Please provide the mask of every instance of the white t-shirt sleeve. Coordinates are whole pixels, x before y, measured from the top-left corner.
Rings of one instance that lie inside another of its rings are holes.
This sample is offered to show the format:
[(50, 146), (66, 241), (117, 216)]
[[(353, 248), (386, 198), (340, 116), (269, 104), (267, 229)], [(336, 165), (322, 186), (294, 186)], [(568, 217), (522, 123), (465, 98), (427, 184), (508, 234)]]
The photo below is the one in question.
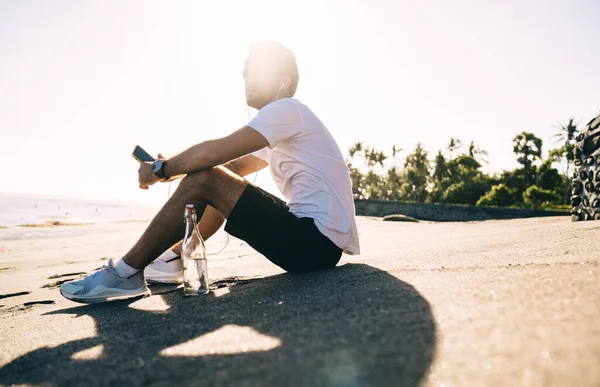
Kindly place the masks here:
[(292, 101), (284, 99), (274, 102), (262, 108), (252, 120), (247, 125), (256, 130), (263, 135), (270, 145), (267, 146), (271, 149), (281, 142), (292, 138), (303, 130), (302, 120), (296, 107)]

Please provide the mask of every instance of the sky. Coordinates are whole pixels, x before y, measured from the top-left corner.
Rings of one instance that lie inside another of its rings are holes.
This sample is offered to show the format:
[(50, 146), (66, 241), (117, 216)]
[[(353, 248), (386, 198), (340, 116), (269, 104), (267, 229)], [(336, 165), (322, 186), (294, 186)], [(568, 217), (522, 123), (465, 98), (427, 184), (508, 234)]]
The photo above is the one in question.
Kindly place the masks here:
[[(471, 140), (489, 153), (484, 170), (491, 173), (516, 167), (511, 141), (517, 133), (528, 130), (544, 140), (544, 151), (555, 146), (556, 125), (572, 117), (582, 126), (600, 111), (600, 22), (600, 1), (589, 0), (470, 1), (333, 0), (175, 1), (54, 1), (0, 0), (0, 152), (4, 160), (0, 192), (88, 197), (152, 203), (166, 201), (169, 185), (159, 183), (146, 192), (137, 187), (137, 163), (130, 154), (136, 144), (153, 154), (172, 155), (207, 139), (222, 137), (241, 127), (256, 113), (245, 106), (242, 72), (248, 46), (254, 41), (279, 40), (295, 52), (301, 76), (296, 97), (311, 108), (330, 130), (345, 155), (349, 146), (358, 141), (390, 152), (392, 144), (404, 149), (400, 157), (406, 156), (420, 141), (433, 157), (454, 135), (467, 145)], [(272, 192), (276, 190), (268, 171), (261, 171), (255, 182)]]

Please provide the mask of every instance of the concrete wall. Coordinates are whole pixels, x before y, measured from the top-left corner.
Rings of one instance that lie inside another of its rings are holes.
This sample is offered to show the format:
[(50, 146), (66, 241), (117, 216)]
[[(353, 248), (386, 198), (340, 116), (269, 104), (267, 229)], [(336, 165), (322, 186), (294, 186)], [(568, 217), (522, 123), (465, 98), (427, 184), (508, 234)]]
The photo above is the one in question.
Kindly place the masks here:
[(387, 215), (396, 214), (401, 214), (421, 220), (438, 221), (472, 221), (477, 220), (521, 218), (551, 216), (568, 216), (570, 212), (564, 211), (553, 211), (507, 208), (485, 207), (455, 205), (411, 203), (397, 201), (369, 200), (355, 199), (356, 215), (382, 217)]

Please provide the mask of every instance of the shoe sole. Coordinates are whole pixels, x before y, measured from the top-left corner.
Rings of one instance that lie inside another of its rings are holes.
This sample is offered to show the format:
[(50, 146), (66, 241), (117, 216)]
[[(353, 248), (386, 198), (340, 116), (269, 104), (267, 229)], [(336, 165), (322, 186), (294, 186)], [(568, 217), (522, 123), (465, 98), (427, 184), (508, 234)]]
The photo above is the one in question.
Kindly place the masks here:
[(574, 170), (572, 182), (571, 199), (571, 218), (572, 222), (584, 220), (596, 220), (600, 219), (600, 114), (589, 122), (577, 137), (574, 150)]
[(118, 295), (108, 295), (110, 296), (95, 295), (87, 297), (83, 296), (77, 296), (65, 293), (64, 294), (61, 288), (60, 293), (63, 297), (75, 302), (88, 304), (101, 303), (132, 298), (141, 296), (146, 297), (151, 295), (151, 291), (147, 289), (140, 288), (140, 289), (135, 290), (130, 293)]
[(146, 278), (146, 282), (153, 284), (181, 284), (183, 281), (179, 279), (162, 279), (158, 278), (154, 279)]
[(172, 275), (162, 275), (158, 272), (154, 271), (154, 273), (144, 273), (145, 279), (148, 283), (171, 284), (179, 284), (183, 283), (182, 279), (182, 275), (175, 277)]

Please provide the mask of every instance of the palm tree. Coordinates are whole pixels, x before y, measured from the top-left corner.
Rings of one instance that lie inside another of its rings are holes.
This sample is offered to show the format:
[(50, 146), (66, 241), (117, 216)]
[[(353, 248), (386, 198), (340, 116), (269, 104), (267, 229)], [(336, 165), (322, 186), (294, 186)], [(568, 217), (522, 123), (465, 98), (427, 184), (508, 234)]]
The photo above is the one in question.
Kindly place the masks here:
[(560, 123), (554, 126), (559, 131), (553, 136), (557, 139), (556, 143), (562, 142), (565, 146), (567, 161), (573, 161), (573, 150), (575, 139), (579, 131), (572, 116), (566, 123)]
[(450, 153), (450, 158), (451, 160), (453, 156), (453, 152), (458, 149), (462, 146), (462, 143), (460, 139), (453, 137), (451, 137), (447, 147)]
[(471, 141), (469, 145), (468, 153), (470, 157), (474, 159), (479, 161), (479, 160), (487, 164), (489, 162), (483, 158), (477, 156), (488, 156), (488, 152), (480, 148), (475, 145), (474, 141)]
[(541, 159), (542, 151), (542, 140), (530, 132), (523, 132), (514, 137), (513, 142), (513, 152), (518, 156), (517, 161), (523, 166), (523, 170), (529, 178), (533, 177), (533, 181), (525, 181), (529, 185), (532, 183), (537, 185), (537, 176), (536, 169), (533, 164), (536, 160)]
[(541, 158), (542, 148), (542, 140), (530, 132), (522, 132), (513, 138), (513, 152), (518, 155), (522, 155), (516, 160), (523, 165), (525, 169), (531, 169), (534, 161)]
[(397, 154), (401, 152), (404, 149), (402, 148), (397, 148), (395, 144), (392, 147), (392, 153), (393, 165), (395, 168), (396, 164), (396, 158)]
[(348, 151), (349, 153), (350, 159), (350, 163), (347, 162), (347, 164), (352, 164), (353, 159), (356, 154), (360, 154), (361, 151), (362, 153), (363, 147), (363, 143), (362, 141), (358, 141), (350, 147)]
[(439, 150), (434, 161), (434, 167), (433, 178), (434, 182), (439, 183), (447, 176), (448, 172), (448, 168), (446, 160), (443, 155), (441, 150)]
[(574, 152), (573, 154), (575, 139), (579, 131), (579, 130), (574, 122), (574, 118), (572, 117), (565, 123), (560, 123), (554, 126), (559, 131), (552, 137), (556, 138), (556, 142), (564, 144), (553, 154), (561, 158), (565, 157), (566, 162), (565, 179), (565, 194), (567, 198), (569, 197), (570, 185), (569, 170), (571, 162), (574, 160)]

